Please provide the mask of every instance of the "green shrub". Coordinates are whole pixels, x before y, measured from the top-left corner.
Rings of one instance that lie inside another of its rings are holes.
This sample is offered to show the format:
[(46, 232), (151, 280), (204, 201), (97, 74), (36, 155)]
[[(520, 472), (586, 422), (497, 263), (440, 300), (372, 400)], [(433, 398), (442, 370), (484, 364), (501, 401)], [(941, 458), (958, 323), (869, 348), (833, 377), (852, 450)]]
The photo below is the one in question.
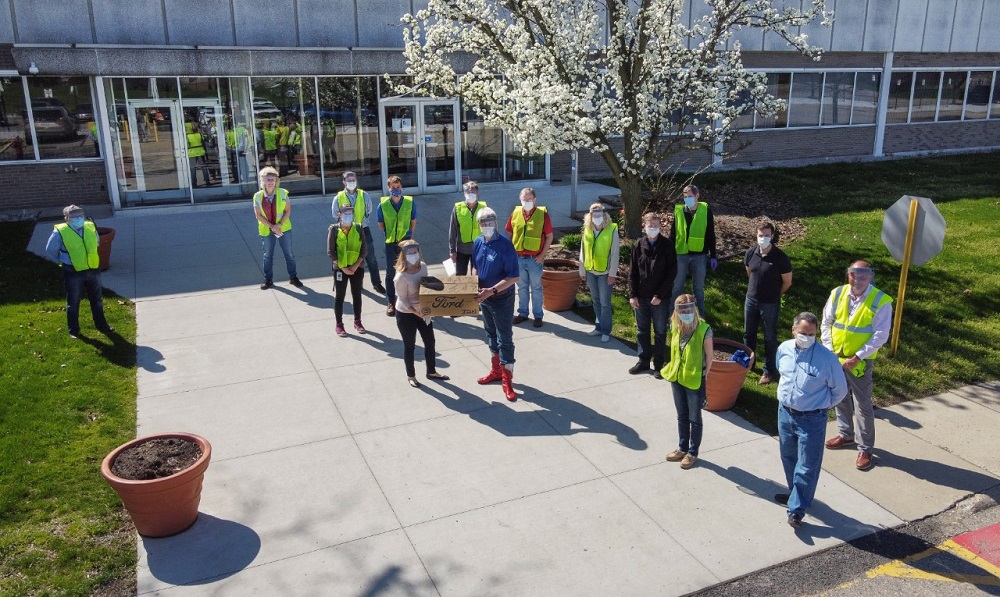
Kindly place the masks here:
[(560, 242), (563, 248), (571, 251), (575, 251), (579, 250), (581, 243), (581, 234), (573, 233), (563, 235)]

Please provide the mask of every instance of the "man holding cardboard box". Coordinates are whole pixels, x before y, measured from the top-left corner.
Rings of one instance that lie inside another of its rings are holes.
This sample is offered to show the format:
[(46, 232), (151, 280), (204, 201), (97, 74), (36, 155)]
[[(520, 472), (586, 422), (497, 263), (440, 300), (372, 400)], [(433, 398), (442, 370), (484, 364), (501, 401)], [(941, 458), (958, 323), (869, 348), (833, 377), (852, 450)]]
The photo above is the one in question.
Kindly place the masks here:
[(473, 241), (473, 266), (480, 290), (476, 297), (480, 305), (489, 348), (492, 355), (490, 372), (477, 380), (480, 385), (500, 380), (507, 401), (517, 401), (512, 386), (512, 376), (514, 360), (514, 346), (512, 338), (513, 315), (515, 298), (513, 287), (520, 277), (518, 256), (511, 241), (497, 230), (497, 215), (492, 209), (486, 207), (478, 211), (477, 220), (481, 234)]

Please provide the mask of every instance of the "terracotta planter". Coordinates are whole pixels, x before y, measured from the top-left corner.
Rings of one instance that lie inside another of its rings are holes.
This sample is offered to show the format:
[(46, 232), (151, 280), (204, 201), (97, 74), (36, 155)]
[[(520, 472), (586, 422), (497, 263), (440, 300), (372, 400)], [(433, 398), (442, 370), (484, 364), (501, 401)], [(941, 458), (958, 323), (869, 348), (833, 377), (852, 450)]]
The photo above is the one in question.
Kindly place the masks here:
[[(573, 307), (580, 282), (579, 267), (579, 262), (575, 260), (563, 259), (545, 259), (543, 263), (542, 279), (543, 295), (543, 306), (546, 311), (564, 311)], [(555, 271), (552, 267), (571, 267), (573, 271)]]
[(754, 363), (754, 353), (745, 344), (726, 339), (716, 337), (712, 339), (715, 345), (721, 345), (744, 350), (750, 357), (750, 364), (747, 368), (734, 361), (713, 361), (706, 382), (707, 405), (705, 410), (714, 411), (722, 411), (731, 409), (735, 404), (741, 388), (748, 374)]
[[(198, 515), (204, 473), (209, 464), (212, 450), (211, 445), (205, 438), (189, 433), (176, 432), (151, 435), (135, 439), (120, 446), (107, 455), (101, 465), (102, 476), (119, 495), (137, 530), (141, 535), (149, 537), (164, 537), (177, 534), (193, 525)], [(149, 440), (179, 438), (197, 443), (203, 454), (193, 465), (170, 476), (151, 480), (130, 480), (119, 477), (110, 470), (113, 462), (122, 451)]]
[(107, 270), (110, 266), (110, 258), (112, 243), (115, 237), (116, 233), (115, 229), (107, 227), (95, 227), (99, 237), (98, 253), (100, 262), (99, 267), (101, 271)]

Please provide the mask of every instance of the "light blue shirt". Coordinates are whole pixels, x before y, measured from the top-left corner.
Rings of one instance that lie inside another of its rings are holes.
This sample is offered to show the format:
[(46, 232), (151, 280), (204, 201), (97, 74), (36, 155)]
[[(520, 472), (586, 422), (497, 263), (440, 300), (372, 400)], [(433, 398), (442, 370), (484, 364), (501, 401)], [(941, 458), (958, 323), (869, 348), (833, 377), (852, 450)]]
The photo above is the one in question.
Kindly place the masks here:
[(826, 410), (835, 406), (846, 396), (848, 389), (845, 373), (838, 358), (834, 353), (818, 342), (814, 343), (809, 349), (803, 350), (796, 347), (795, 340), (787, 340), (777, 348), (777, 367), (780, 377), (777, 392), (778, 401), (785, 406), (801, 411)]

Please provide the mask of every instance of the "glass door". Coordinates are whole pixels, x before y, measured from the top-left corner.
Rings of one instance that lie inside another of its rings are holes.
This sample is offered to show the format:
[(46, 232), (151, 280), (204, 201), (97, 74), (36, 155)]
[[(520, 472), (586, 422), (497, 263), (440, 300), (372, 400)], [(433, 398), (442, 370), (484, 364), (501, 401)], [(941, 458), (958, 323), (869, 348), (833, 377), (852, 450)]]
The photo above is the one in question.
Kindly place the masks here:
[(184, 140), (181, 127), (183, 116), (177, 101), (137, 101), (128, 102), (121, 133), (132, 150), (133, 172), (126, 172), (128, 190), (124, 192), (133, 195), (128, 202), (143, 203), (162, 201), (176, 201), (179, 197), (189, 197), (189, 181)]
[(379, 124), (382, 137), (382, 170), (386, 176), (397, 175), (402, 179), (405, 193), (448, 192), (458, 191), (460, 165), (459, 161), (458, 110), (458, 100), (407, 99), (383, 102)]

